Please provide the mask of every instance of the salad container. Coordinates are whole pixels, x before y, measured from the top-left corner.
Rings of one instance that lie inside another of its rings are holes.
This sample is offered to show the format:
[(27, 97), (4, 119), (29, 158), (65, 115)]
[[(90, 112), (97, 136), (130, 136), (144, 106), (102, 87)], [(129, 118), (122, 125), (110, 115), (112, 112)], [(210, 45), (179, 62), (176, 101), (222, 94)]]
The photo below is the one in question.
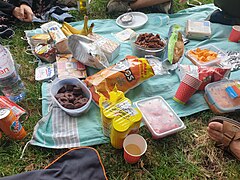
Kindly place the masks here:
[(227, 113), (232, 112), (239, 110), (240, 110), (240, 97), (236, 97), (236, 98), (231, 97), (231, 94), (228, 94), (227, 89), (228, 88), (234, 86), (240, 86), (240, 80), (224, 80), (216, 82), (215, 82), (208, 84), (205, 88), (205, 92), (204, 97), (209, 107), (214, 113), (219, 114)]

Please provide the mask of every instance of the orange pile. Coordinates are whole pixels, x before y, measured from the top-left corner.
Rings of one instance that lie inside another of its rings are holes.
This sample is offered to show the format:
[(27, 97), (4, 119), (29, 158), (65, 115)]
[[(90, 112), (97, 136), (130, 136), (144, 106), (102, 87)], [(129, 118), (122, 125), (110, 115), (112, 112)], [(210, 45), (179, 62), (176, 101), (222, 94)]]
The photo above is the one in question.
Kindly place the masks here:
[(203, 62), (208, 62), (216, 59), (218, 54), (215, 52), (208, 49), (202, 49), (198, 48), (195, 50), (190, 50), (189, 53), (191, 56), (195, 57), (198, 61)]

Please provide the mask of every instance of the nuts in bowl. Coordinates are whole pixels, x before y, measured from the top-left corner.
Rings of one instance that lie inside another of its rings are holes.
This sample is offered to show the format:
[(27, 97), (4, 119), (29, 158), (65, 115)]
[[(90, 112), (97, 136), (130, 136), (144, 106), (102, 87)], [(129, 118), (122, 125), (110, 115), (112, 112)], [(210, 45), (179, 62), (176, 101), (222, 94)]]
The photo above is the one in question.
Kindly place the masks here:
[(145, 55), (153, 55), (159, 57), (161, 57), (163, 54), (166, 46), (166, 42), (165, 40), (161, 38), (159, 34), (148, 33), (144, 33), (142, 34), (137, 34), (131, 37), (131, 44), (133, 52), (133, 54), (139, 57), (145, 57)]

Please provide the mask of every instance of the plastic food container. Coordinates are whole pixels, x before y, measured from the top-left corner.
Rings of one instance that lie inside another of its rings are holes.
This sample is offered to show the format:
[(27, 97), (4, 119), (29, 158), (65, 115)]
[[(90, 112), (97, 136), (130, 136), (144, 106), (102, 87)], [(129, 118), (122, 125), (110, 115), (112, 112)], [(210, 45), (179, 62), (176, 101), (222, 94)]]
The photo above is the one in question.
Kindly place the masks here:
[(227, 87), (232, 86), (238, 84), (240, 84), (240, 80), (236, 81), (232, 80), (227, 81), (225, 79), (224, 81), (220, 81), (211, 83), (206, 86), (205, 89), (205, 93), (204, 95), (205, 99), (209, 106), (212, 111), (217, 114), (220, 114), (232, 112), (239, 110), (240, 110), (240, 98), (234, 98), (234, 99), (229, 96), (226, 90)]
[[(92, 95), (88, 88), (85, 85), (82, 81), (76, 78), (67, 78), (60, 80), (55, 80), (57, 81), (53, 82), (50, 90), (51, 96), (55, 103), (64, 111), (71, 116), (78, 116), (85, 112), (87, 112), (90, 106), (91, 101), (92, 99)], [(83, 92), (88, 99), (88, 101), (85, 105), (80, 108), (74, 109), (68, 109), (64, 107), (59, 103), (55, 97), (55, 96), (58, 92), (60, 88), (67, 84), (71, 85), (75, 85), (81, 87)]]
[(157, 97), (152, 97), (142, 100), (138, 101), (135, 103), (138, 109), (142, 112), (143, 118), (146, 124), (154, 139), (162, 138), (171, 134), (173, 134), (186, 128), (184, 124), (181, 120), (173, 110), (164, 99), (160, 96), (155, 96)]
[(206, 49), (216, 52), (218, 54), (216, 59), (212, 60), (208, 62), (202, 62), (200, 61), (189, 53), (190, 51), (191, 50), (196, 50), (197, 48), (188, 50), (187, 52), (186, 50), (186, 54), (185, 52), (187, 58), (189, 58), (192, 63), (198, 66), (211, 66), (216, 65), (221, 62), (220, 61), (225, 59), (226, 57), (226, 53), (222, 51), (222, 50), (218, 48), (213, 45), (207, 45), (203, 46), (197, 47), (201, 49)]
[(130, 40), (133, 54), (136, 56), (142, 58), (140, 57), (145, 57), (145, 55), (152, 55), (158, 57), (162, 57), (164, 53), (166, 47), (166, 43), (167, 44), (165, 40), (161, 38), (161, 40), (164, 44), (164, 47), (162, 48), (157, 49), (151, 48), (145, 48), (140, 46), (135, 43), (136, 40), (139, 34), (135, 34), (130, 37)]

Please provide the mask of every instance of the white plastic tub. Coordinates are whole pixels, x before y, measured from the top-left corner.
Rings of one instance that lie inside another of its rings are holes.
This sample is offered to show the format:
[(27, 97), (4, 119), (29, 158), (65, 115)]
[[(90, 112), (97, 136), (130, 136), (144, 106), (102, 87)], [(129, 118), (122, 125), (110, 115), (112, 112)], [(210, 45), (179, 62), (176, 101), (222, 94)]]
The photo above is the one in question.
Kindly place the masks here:
[[(92, 95), (90, 91), (85, 85), (82, 81), (76, 78), (67, 78), (60, 80), (56, 80), (56, 81), (52, 83), (51, 90), (50, 89), (51, 96), (55, 103), (64, 111), (71, 116), (78, 116), (85, 112), (87, 112), (90, 106), (91, 101), (92, 99)], [(65, 85), (67, 85), (67, 84), (71, 85), (75, 85), (81, 87), (83, 92), (88, 99), (88, 101), (85, 105), (80, 108), (74, 109), (68, 109), (64, 107), (59, 103), (55, 97), (55, 96), (58, 92), (60, 88), (61, 88)]]
[(181, 120), (173, 110), (164, 99), (160, 96), (154, 96), (156, 97), (152, 97), (138, 101), (135, 103), (137, 107), (142, 113), (144, 121), (152, 135), (154, 140), (155, 139), (162, 138), (169, 135), (173, 134), (186, 128), (184, 124)]

